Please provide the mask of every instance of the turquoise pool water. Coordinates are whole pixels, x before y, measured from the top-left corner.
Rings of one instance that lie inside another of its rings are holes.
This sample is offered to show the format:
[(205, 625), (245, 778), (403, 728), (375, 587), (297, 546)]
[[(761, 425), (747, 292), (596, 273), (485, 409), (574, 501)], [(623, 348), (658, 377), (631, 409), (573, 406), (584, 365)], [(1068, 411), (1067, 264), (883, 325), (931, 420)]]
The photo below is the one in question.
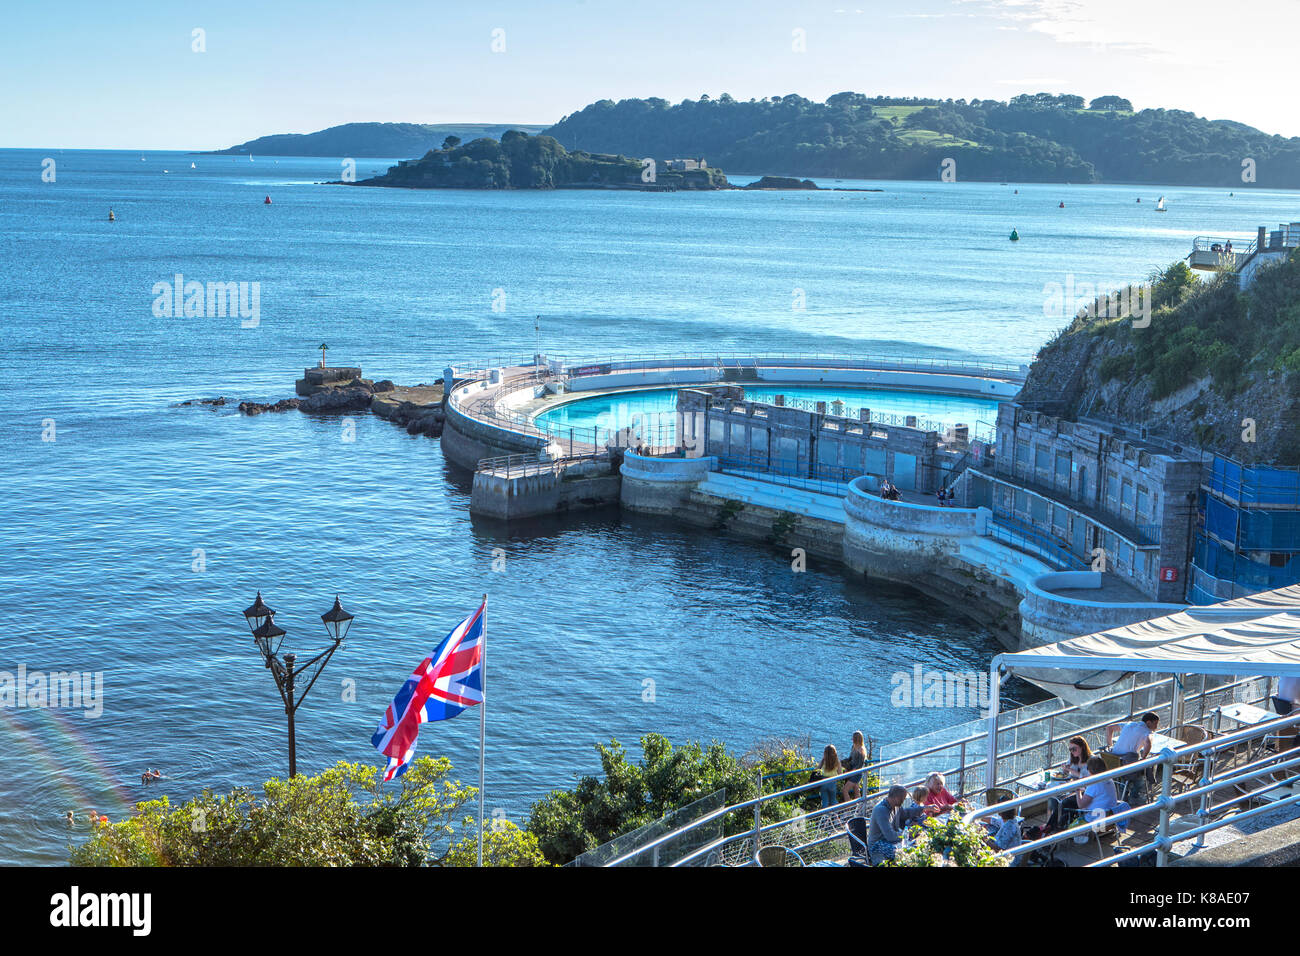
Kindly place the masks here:
[[(857, 409), (867, 406), (873, 414), (908, 415), (944, 424), (966, 423), (974, 430), (979, 422), (992, 424), (996, 418), (997, 402), (986, 399), (909, 391), (826, 386), (763, 386), (745, 388), (746, 398), (770, 402), (779, 393), (789, 402), (841, 401), (845, 403), (845, 414), (856, 417)], [(660, 414), (667, 428), (676, 406), (676, 388), (665, 388), (600, 395), (577, 399), (546, 411), (535, 418), (538, 424), (556, 431), (598, 428), (617, 430)]]

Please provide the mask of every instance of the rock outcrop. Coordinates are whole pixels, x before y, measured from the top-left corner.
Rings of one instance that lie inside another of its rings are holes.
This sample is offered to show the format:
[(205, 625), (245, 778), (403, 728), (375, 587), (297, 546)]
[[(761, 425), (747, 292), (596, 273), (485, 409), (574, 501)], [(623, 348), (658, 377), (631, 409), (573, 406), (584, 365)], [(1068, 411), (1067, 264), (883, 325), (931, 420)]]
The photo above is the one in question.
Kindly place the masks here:
[(364, 410), (369, 408), (373, 399), (373, 388), (366, 384), (355, 384), (349, 386), (334, 388), (318, 392), (300, 401), (298, 407), (300, 411), (315, 414), (332, 414)]
[(252, 416), (267, 412), (281, 412), (298, 408), (302, 400), (295, 398), (291, 398), (272, 403), (241, 402), (238, 407), (239, 411), (245, 415)]

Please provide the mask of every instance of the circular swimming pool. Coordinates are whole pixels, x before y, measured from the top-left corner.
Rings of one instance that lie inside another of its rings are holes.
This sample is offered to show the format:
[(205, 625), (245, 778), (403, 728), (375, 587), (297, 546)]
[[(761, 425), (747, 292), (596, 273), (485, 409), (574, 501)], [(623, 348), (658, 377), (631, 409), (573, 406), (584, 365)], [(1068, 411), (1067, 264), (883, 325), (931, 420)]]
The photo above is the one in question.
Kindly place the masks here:
[[(995, 420), (998, 402), (990, 399), (925, 392), (828, 386), (776, 386), (764, 384), (744, 387), (746, 399), (771, 402), (778, 394), (785, 396), (787, 402), (844, 402), (844, 415), (856, 418), (859, 408), (870, 408), (873, 416), (883, 414), (898, 416), (914, 415), (921, 419), (948, 425), (965, 423), (974, 430), (981, 421), (990, 427)], [(545, 410), (535, 418), (536, 424), (553, 432), (596, 428), (617, 430), (652, 416), (662, 416), (661, 421), (669, 422), (676, 407), (677, 388), (655, 388), (642, 390), (611, 392), (572, 400)]]

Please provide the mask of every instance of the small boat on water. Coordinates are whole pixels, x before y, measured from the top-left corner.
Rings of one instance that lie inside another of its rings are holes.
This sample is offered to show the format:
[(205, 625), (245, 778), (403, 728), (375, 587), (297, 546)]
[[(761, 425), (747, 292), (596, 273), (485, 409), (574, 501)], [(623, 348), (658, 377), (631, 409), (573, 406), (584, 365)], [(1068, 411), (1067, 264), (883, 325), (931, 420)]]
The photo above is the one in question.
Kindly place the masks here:
[(190, 166), (191, 169), (195, 169), (196, 167), (195, 163), (193, 161)]
[(271, 199), (268, 194), (268, 196), (266, 196), (264, 200), (264, 204), (272, 204), (272, 200)]
[(1162, 195), (1158, 200), (1155, 209), (1156, 212), (1167, 212), (1165, 201), (1165, 199)]
[(1013, 229), (1011, 233), (1009, 238), (1011, 242), (1016, 242), (1020, 240), (1017, 229)]
[(108, 221), (112, 222), (115, 221), (115, 216), (114, 212), (111, 207), (108, 216)]
[(1058, 206), (1058, 208), (1063, 209), (1065, 208), (1065, 202), (1061, 201)]

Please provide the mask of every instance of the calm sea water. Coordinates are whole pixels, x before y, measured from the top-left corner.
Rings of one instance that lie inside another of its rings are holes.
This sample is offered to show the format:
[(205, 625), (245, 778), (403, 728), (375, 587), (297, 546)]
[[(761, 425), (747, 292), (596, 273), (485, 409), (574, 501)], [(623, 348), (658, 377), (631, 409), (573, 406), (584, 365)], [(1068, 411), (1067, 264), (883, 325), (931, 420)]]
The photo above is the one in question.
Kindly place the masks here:
[[(0, 709), (0, 862), (59, 863), (87, 828), (66, 829), (64, 811), (94, 809), (119, 819), (138, 798), (257, 783), (286, 769), (283, 717), (273, 684), (256, 657), (240, 613), (260, 587), (300, 655), (325, 645), (318, 617), (338, 592), (358, 620), (299, 715), (300, 769), (310, 771), (340, 759), (375, 760), (368, 736), (394, 689), (448, 629), (489, 592), (488, 804), (521, 821), (533, 799), (598, 768), (593, 742), (660, 731), (675, 739), (720, 739), (739, 752), (768, 735), (804, 735), (845, 746), (853, 729), (890, 741), (975, 715), (889, 707), (890, 674), (913, 666), (982, 670), (996, 647), (989, 634), (902, 588), (850, 582), (831, 566), (793, 575), (785, 555), (614, 512), (508, 528), (470, 520), (466, 480), (446, 467), (437, 444), (361, 415), (350, 443), (339, 420), (175, 406), (193, 397), (283, 398), (324, 341), (332, 361), (403, 382), (434, 381), (449, 362), (530, 356), (539, 315), (543, 350), (578, 357), (672, 350), (853, 352), (1027, 360), (1058, 323), (1043, 312), (1045, 282), (1126, 282), (1185, 254), (1196, 233), (1250, 234), (1256, 224), (1294, 218), (1293, 195), (1184, 189), (883, 183), (884, 192), (655, 194), (407, 192), (314, 185), (342, 172), (334, 161), (75, 151), (0, 151), (0, 442), (0, 592), (5, 600), (0, 669), (102, 671), (103, 716), (51, 709)], [(156, 317), (154, 286), (179, 274), (192, 281), (259, 283), (259, 319)], [(424, 730), (419, 752), (449, 755), (464, 778), (475, 777), (477, 722), (472, 715)], [(161, 767), (169, 779), (145, 790), (137, 781), (145, 766)], [(55, 182), (41, 181), (43, 159), (54, 159)], [(505, 549), (505, 569), (491, 570), (495, 548)], [(1150, 212), (1162, 191), (1171, 212)], [(388, 164), (363, 160), (362, 177)]]

